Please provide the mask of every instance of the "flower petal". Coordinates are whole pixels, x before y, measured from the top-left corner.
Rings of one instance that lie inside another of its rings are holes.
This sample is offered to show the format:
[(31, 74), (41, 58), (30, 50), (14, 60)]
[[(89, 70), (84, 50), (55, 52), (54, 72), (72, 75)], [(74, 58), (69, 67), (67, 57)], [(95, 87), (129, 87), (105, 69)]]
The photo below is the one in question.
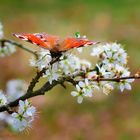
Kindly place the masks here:
[(77, 101), (80, 105), (81, 104), (83, 100), (83, 97), (82, 96), (78, 96)]

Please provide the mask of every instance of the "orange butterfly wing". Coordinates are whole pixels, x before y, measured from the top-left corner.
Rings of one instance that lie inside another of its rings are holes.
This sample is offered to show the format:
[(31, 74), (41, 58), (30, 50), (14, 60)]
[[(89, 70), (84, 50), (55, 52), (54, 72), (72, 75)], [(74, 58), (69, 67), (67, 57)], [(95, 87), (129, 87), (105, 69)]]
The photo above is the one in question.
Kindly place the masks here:
[(27, 41), (33, 44), (35, 44), (41, 47), (49, 50), (53, 50), (53, 49), (55, 46), (56, 42), (58, 39), (58, 37), (57, 36), (53, 36), (46, 34), (42, 34), (37, 33), (33, 34), (15, 34), (13, 35), (20, 39)]
[(89, 41), (88, 39), (78, 38), (72, 38), (60, 39), (58, 36), (50, 35), (43, 33), (42, 34), (38, 33), (33, 33), (35, 34), (15, 34), (13, 35), (20, 39), (30, 42), (39, 46), (46, 49), (50, 50), (52, 52), (61, 52), (69, 50), (73, 48), (76, 48), (86, 46), (97, 44), (98, 42)]
[(14, 34), (14, 36), (16, 36), (18, 38), (29, 42), (43, 47), (47, 47), (49, 45), (46, 43), (42, 40), (40, 40), (42, 39), (38, 37), (33, 34)]
[(97, 44), (97, 42), (89, 41), (88, 39), (76, 38), (66, 38), (62, 43), (61, 45), (60, 43), (59, 50), (60, 51), (64, 51), (74, 48), (82, 47), (92, 45)]

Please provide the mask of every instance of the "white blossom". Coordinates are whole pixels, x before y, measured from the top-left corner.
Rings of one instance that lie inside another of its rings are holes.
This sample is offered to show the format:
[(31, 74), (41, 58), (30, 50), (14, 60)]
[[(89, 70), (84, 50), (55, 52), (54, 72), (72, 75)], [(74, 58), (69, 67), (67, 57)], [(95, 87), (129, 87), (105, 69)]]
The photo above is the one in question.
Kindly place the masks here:
[(85, 96), (92, 97), (92, 95), (93, 89), (92, 91), (93, 86), (91, 85), (90, 84), (88, 80), (89, 79), (85, 79), (84, 83), (83, 81), (81, 81), (79, 82), (79, 86), (83, 89), (81, 90), (85, 93), (83, 95)]
[(0, 106), (5, 105), (7, 103), (7, 99), (2, 90), (0, 90)]
[(60, 72), (58, 67), (58, 63), (54, 63), (53, 65), (48, 68), (50, 69), (47, 69), (44, 75), (43, 76), (43, 77), (47, 77), (49, 80), (50, 84), (52, 84), (52, 81), (55, 80), (57, 81), (60, 76)]
[(35, 107), (31, 106), (30, 102), (27, 101), (29, 100), (22, 101), (21, 99), (19, 102), (19, 113), (22, 114), (23, 114), (23, 116), (27, 118), (28, 117), (34, 117), (35, 109)]
[(16, 49), (15, 45), (13, 45), (7, 42), (6, 43), (5, 41), (4, 46), (0, 46), (0, 57), (2, 57), (9, 56), (9, 55), (14, 53), (15, 51), (16, 53)]
[(29, 100), (21, 101), (20, 99), (19, 104), (19, 108), (17, 114), (16, 112), (12, 113), (13, 121), (13, 128), (19, 131), (22, 131), (28, 127), (32, 126), (31, 125), (31, 123), (34, 119), (35, 114), (36, 110), (34, 106), (30, 106), (32, 105), (27, 101)]
[(12, 101), (20, 97), (25, 94), (27, 89), (27, 85), (24, 80), (16, 79), (12, 79), (14, 80), (11, 80), (7, 82), (7, 84), (6, 88), (7, 86), (6, 90), (8, 97), (9, 101)]
[(98, 69), (99, 75), (100, 76), (101, 76), (105, 78), (109, 78), (111, 73), (107, 71), (104, 67), (105, 66), (101, 66), (101, 68), (97, 63), (96, 65)]
[[(127, 64), (127, 55), (125, 51), (122, 47), (121, 44), (113, 43), (111, 44), (110, 45), (110, 49), (107, 51), (106, 52), (106, 60), (107, 58), (110, 63), (118, 64), (122, 65)], [(113, 54), (107, 55), (108, 54), (109, 54), (109, 52)], [(109, 47), (109, 44), (108, 45)], [(105, 61), (104, 62), (105, 64)]]
[(60, 63), (59, 61), (59, 66), (61, 69), (63, 73), (64, 71), (64, 74), (67, 74), (75, 72), (75, 71), (80, 69), (81, 68), (80, 59), (77, 57), (71, 54), (67, 55), (69, 56), (64, 56), (62, 57)]
[(129, 83), (131, 83), (135, 80), (133, 79), (128, 79), (124, 80), (121, 80), (119, 83), (119, 87), (122, 93), (124, 90), (124, 89), (131, 90), (131, 84)]
[(25, 120), (27, 119), (21, 118), (20, 117), (17, 113), (13, 113), (12, 116), (13, 117), (15, 118), (12, 126), (13, 126), (14, 129), (21, 132), (22, 131), (28, 127), (30, 127), (30, 123), (27, 123), (29, 122)]
[(80, 105), (82, 103), (83, 99), (83, 95), (81, 94), (83, 94), (81, 89), (79, 85), (76, 85), (76, 87), (77, 91), (72, 91), (71, 94), (73, 97), (77, 97), (77, 101)]
[(125, 67), (121, 66), (117, 64), (116, 64), (114, 68), (115, 75), (120, 76), (118, 77), (123, 77), (130, 76), (130, 70), (129, 72), (127, 67)]
[(50, 63), (52, 60), (52, 58), (49, 50), (45, 49), (41, 49), (39, 53), (38, 54), (38, 58), (34, 57), (32, 57), (29, 61), (31, 66), (36, 67), (41, 70), (45, 67), (48, 67)]
[(79, 81), (79, 82), (76, 86), (76, 91), (72, 91), (71, 94), (73, 97), (77, 97), (77, 101), (80, 105), (82, 102), (84, 97), (92, 97), (93, 90), (96, 88), (97, 90), (98, 88), (97, 84), (96, 84), (93, 82), (89, 82), (88, 79), (83, 80), (85, 81)]

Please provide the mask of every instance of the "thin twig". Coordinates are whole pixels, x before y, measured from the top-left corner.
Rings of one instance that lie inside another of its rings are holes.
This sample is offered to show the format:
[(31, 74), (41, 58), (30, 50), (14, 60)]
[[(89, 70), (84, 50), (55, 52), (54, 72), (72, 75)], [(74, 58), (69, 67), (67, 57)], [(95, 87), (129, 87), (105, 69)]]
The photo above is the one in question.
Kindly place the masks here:
[[(99, 81), (106, 81), (119, 82), (124, 80), (133, 79), (140, 79), (140, 76), (127, 76), (127, 77), (113, 78), (98, 78)], [(97, 81), (97, 79), (92, 79), (92, 81)]]
[(28, 52), (36, 56), (37, 58), (37, 53), (34, 51), (33, 51), (30, 49), (18, 43), (11, 40), (3, 39), (1, 39), (0, 42), (3, 44), (7, 42), (18, 47), (23, 49)]

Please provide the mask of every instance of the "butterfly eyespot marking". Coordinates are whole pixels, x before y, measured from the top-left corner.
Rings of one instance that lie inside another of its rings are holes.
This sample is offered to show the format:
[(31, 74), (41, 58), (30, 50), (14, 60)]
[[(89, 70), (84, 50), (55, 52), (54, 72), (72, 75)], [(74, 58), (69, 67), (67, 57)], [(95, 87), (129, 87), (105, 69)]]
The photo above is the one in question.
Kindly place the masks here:
[(44, 37), (40, 34), (36, 34), (35, 36), (41, 39)]

